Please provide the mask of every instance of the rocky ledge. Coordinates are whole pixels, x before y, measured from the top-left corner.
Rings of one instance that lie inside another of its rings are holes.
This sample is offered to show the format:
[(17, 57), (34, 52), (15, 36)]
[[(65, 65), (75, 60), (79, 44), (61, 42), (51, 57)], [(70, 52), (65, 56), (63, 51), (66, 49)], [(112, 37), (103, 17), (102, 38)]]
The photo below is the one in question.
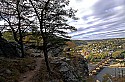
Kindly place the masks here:
[[(83, 81), (87, 76), (88, 78), (88, 70), (87, 61), (85, 61), (84, 57), (83, 59), (79, 58), (79, 60), (75, 60), (75, 58), (71, 59), (63, 57), (59, 58), (54, 58), (52, 62), (51, 60), (51, 64), (54, 66), (55, 64), (56, 66), (59, 70), (58, 71), (61, 75), (63, 82), (83, 82)], [(77, 66), (76, 64), (77, 62)]]

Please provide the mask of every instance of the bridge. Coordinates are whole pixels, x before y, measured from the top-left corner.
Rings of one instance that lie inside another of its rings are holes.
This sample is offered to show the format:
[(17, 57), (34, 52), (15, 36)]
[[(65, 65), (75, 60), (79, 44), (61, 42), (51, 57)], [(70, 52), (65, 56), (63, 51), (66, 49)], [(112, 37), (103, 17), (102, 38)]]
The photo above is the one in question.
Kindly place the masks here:
[(110, 57), (108, 57), (106, 58), (100, 62), (93, 68), (89, 71), (89, 74), (90, 76), (98, 73), (106, 64), (110, 62)]

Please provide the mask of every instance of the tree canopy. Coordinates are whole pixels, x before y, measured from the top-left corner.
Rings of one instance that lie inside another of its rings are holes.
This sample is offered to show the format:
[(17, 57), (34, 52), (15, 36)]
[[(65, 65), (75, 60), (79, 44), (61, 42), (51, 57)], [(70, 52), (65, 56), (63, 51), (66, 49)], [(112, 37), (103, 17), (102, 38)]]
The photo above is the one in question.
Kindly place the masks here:
[(3, 0), (1, 1), (0, 2), (0, 8), (1, 6), (0, 13), (0, 17), (4, 20), (6, 24), (4, 25), (5, 29), (9, 28), (12, 32), (15, 40), (16, 41), (21, 45), (22, 53), (23, 53), (22, 56), (24, 56), (23, 45), (23, 37), (27, 35), (27, 32), (31, 32), (33, 33), (40, 32), (40, 34), (43, 40), (43, 49), (45, 60), (47, 67), (48, 70), (50, 70), (48, 60), (48, 53), (50, 50), (58, 48), (65, 43), (66, 40), (70, 39), (69, 35), (68, 37), (68, 32), (70, 31), (74, 31), (76, 30), (75, 27), (71, 26), (67, 24), (68, 18), (70, 18), (76, 20), (75, 13), (77, 11), (71, 8), (68, 8), (69, 2), (69, 0)]

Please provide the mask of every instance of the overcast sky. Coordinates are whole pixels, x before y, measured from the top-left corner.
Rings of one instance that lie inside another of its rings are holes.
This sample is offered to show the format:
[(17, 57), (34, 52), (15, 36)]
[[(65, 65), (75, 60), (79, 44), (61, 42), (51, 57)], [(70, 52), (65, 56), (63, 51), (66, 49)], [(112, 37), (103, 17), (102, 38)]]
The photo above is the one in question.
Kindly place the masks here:
[[(69, 35), (72, 36), (72, 39), (87, 40), (99, 39), (116, 38), (121, 38), (125, 37), (125, 0), (70, 0), (70, 6), (73, 8), (77, 10), (78, 8), (78, 12), (76, 13), (76, 17), (77, 17), (80, 19), (76, 21), (69, 19), (68, 23), (71, 25), (75, 26), (78, 30), (75, 32), (70, 32)], [(4, 21), (0, 21), (0, 24), (4, 23), (2, 22)]]
[(74, 9), (78, 9), (78, 13), (77, 11), (76, 16), (80, 19), (76, 21), (72, 20), (70, 20), (67, 22), (71, 25), (75, 26), (78, 30), (79, 31), (74, 32), (70, 32), (69, 35), (72, 36), (72, 39), (88, 40), (99, 39), (116, 38), (121, 38), (125, 37), (125, 0), (70, 0), (70, 6), (74, 8)]

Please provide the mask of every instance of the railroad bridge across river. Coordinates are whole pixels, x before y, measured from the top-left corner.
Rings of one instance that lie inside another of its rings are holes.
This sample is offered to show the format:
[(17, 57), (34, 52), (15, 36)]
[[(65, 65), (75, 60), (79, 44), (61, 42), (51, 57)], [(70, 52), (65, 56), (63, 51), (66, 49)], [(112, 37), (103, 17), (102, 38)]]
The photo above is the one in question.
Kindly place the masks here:
[(89, 74), (90, 76), (98, 73), (98, 71), (100, 71), (106, 64), (110, 62), (110, 57), (108, 57), (106, 58), (100, 62), (93, 68), (89, 71)]

